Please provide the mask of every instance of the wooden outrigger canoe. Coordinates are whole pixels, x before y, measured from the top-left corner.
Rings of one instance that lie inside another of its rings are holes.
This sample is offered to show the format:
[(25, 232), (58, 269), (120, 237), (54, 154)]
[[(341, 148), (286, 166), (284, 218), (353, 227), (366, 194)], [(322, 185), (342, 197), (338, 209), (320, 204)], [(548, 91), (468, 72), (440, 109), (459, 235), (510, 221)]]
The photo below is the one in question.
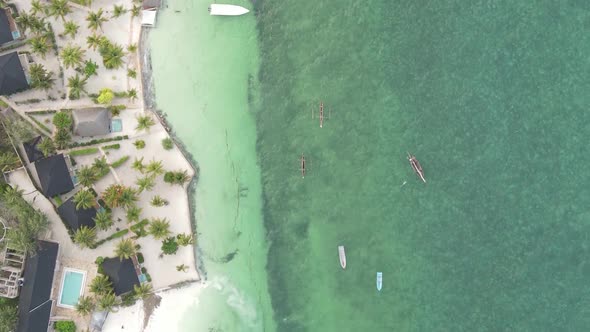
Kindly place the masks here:
[(414, 171), (420, 178), (425, 184), (426, 182), (424, 172), (419, 162), (416, 158), (416, 157), (412, 155), (408, 152), (408, 159), (412, 168)]

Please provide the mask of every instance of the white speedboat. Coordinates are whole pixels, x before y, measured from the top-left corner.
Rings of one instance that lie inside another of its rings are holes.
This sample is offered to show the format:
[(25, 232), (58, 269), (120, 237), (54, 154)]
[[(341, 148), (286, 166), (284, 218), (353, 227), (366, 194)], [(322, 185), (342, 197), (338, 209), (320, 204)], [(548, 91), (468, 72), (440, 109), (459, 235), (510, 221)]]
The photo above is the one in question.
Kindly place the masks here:
[(235, 5), (221, 4), (210, 4), (209, 9), (210, 15), (227, 16), (239, 16), (245, 14), (249, 12), (249, 10), (243, 7)]
[(381, 291), (382, 287), (382, 272), (377, 272), (376, 279), (376, 286), (378, 291)]
[(346, 267), (346, 258), (344, 246), (338, 246), (338, 250), (340, 263), (341, 266), (344, 270)]

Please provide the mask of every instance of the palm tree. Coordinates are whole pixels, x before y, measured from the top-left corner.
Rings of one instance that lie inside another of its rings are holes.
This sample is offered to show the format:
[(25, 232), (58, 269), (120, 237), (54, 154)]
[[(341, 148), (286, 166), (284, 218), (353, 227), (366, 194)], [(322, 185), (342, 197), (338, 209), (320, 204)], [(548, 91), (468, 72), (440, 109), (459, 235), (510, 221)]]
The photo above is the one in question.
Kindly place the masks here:
[(33, 0), (31, 3), (31, 14), (35, 15), (39, 13), (46, 14), (46, 9), (44, 5), (38, 0)]
[(111, 280), (110, 282), (109, 278), (105, 275), (98, 274), (92, 281), (90, 285), (90, 291), (95, 294), (98, 295), (102, 295), (110, 293), (113, 290)]
[(138, 5), (134, 5), (131, 10), (132, 16), (133, 17), (137, 17), (139, 14), (141, 10), (141, 7)]
[(113, 184), (108, 187), (105, 190), (102, 195), (103, 198), (105, 202), (109, 207), (114, 208), (120, 206), (120, 198), (122, 190), (126, 187), (123, 186), (118, 184)]
[(153, 197), (150, 202), (151, 205), (157, 207), (161, 207), (169, 204), (169, 202), (165, 199), (158, 195), (157, 195)]
[(28, 14), (24, 12), (19, 14), (19, 15), (16, 19), (16, 21), (20, 27), (23, 31), (23, 33), (27, 33), (25, 32), (32, 27), (33, 22), (34, 18), (33, 19), (34, 15)]
[(81, 78), (76, 72), (76, 75), (68, 78), (68, 82), (69, 94), (70, 99), (79, 99), (82, 93), (88, 93), (85, 89), (86, 81), (88, 80), (85, 78)]
[(22, 200), (22, 195), (24, 191), (22, 190), (17, 186), (13, 187), (7, 186), (6, 187), (2, 192), (2, 197), (5, 202), (9, 204), (13, 204), (21, 200)]
[(82, 64), (85, 51), (78, 46), (68, 45), (62, 49), (61, 57), (66, 68), (74, 67), (78, 66)]
[(151, 161), (146, 165), (145, 172), (154, 176), (163, 174), (164, 172), (164, 167), (163, 169), (162, 161), (157, 161), (152, 159), (152, 161)]
[(114, 5), (113, 11), (112, 18), (117, 18), (126, 13), (127, 10), (122, 6)]
[(130, 223), (136, 222), (139, 221), (141, 215), (142, 209), (136, 206), (131, 206), (131, 207), (127, 209), (126, 218), (127, 216), (127, 222)]
[(127, 51), (130, 53), (135, 53), (137, 51), (138, 45), (136, 44), (131, 44), (127, 46)]
[(137, 300), (138, 299), (144, 299), (150, 295), (151, 292), (152, 294), (153, 289), (150, 283), (142, 283), (139, 285), (134, 285), (134, 294)]
[(137, 99), (138, 95), (137, 97), (137, 90), (135, 89), (131, 89), (127, 91), (127, 95), (130, 100), (132, 101), (136, 99)]
[(78, 33), (79, 27), (74, 21), (68, 21), (64, 23), (64, 34), (66, 35), (70, 35), (72, 39), (75, 38), (76, 34)]
[(29, 73), (31, 80), (31, 86), (34, 88), (40, 88), (44, 90), (49, 90), (53, 86), (54, 80), (52, 77), (52, 73), (47, 71), (41, 64), (32, 64), (29, 68)]
[(3, 172), (14, 168), (20, 166), (20, 161), (18, 157), (15, 153), (11, 152), (3, 152), (5, 153), (0, 153), (0, 170)]
[(165, 219), (156, 218), (151, 221), (151, 222), (149, 226), (148, 231), (155, 239), (160, 240), (165, 238), (169, 236), (171, 232), (169, 229), (170, 227), (170, 223)]
[(131, 257), (136, 255), (136, 249), (135, 244), (129, 237), (128, 239), (124, 239), (122, 240), (116, 245), (115, 250), (115, 255), (121, 259), (122, 260), (131, 258)]
[(30, 24), (30, 28), (33, 33), (40, 34), (48, 32), (48, 28), (49, 24), (46, 22), (44, 18), (40, 18), (32, 15)]
[(90, 228), (86, 226), (82, 226), (75, 232), (73, 241), (80, 246), (82, 248), (89, 248), (95, 245), (97, 235), (96, 232), (95, 228)]
[(149, 191), (152, 190), (155, 185), (155, 178), (152, 174), (151, 176), (145, 176), (137, 179), (136, 182), (137, 187), (138, 185), (139, 191), (140, 193), (144, 191), (145, 190)]
[(100, 52), (103, 59), (103, 63), (106, 69), (115, 69), (120, 68), (123, 64), (123, 58), (125, 54), (121, 45), (109, 43), (101, 46)]
[(92, 166), (95, 170), (99, 178), (105, 175), (110, 171), (110, 167), (104, 156), (100, 158), (95, 158), (94, 162), (93, 162)]
[(142, 157), (139, 159), (136, 157), (132, 165), (132, 168), (139, 172), (143, 173), (144, 171), (145, 166), (143, 164), (143, 160), (144, 158)]
[(94, 34), (87, 37), (87, 41), (88, 47), (94, 50), (98, 47), (100, 47), (106, 41), (108, 41), (105, 36), (99, 36), (95, 34)]
[(119, 302), (116, 297), (111, 291), (110, 293), (104, 294), (98, 301), (98, 306), (99, 310), (112, 312), (114, 307), (118, 306)]
[(76, 209), (78, 210), (91, 208), (95, 203), (95, 198), (93, 194), (88, 190), (84, 189), (79, 191), (73, 196), (73, 202), (76, 203)]
[(91, 167), (85, 165), (80, 168), (77, 173), (78, 180), (80, 184), (81, 184), (85, 187), (89, 187), (93, 185), (98, 179), (97, 173), (95, 169)]
[(56, 145), (58, 149), (66, 149), (71, 139), (71, 135), (69, 131), (67, 130), (63, 130), (63, 129), (57, 131), (54, 137), (54, 142)]
[(79, 297), (78, 302), (75, 307), (76, 311), (83, 316), (85, 316), (89, 314), (93, 311), (95, 307), (95, 303), (91, 297), (90, 297), (83, 296)]
[(72, 12), (68, 4), (68, 0), (52, 0), (49, 6), (49, 12), (51, 16), (58, 16), (63, 20), (61, 21), (65, 21), (65, 15), (66, 15)]
[(147, 115), (143, 116), (139, 116), (136, 118), (138, 123), (136, 127), (136, 131), (140, 131), (142, 130), (149, 131), (149, 130), (151, 126), (155, 125), (155, 122), (151, 116)]
[(38, 36), (40, 37), (35, 37), (29, 40), (29, 42), (31, 46), (31, 51), (34, 53), (40, 55), (44, 60), (46, 55), (50, 49), (51, 46), (49, 42), (46, 37), (42, 36)]
[(65, 111), (61, 111), (54, 114), (52, 121), (54, 125), (55, 125), (57, 129), (64, 129), (68, 131), (69, 131), (72, 125), (73, 121), (71, 114)]
[(135, 203), (138, 199), (137, 192), (134, 188), (125, 187), (121, 192), (121, 194), (119, 198), (120, 205), (124, 208), (128, 209), (135, 205)]
[(88, 28), (93, 29), (91, 30), (95, 31), (99, 28), (102, 32), (102, 23), (108, 21), (108, 19), (102, 16), (103, 12), (102, 8), (95, 12), (90, 12), (86, 19), (87, 22), (88, 20)]
[(183, 264), (176, 266), (177, 271), (182, 272), (180, 271), (184, 272), (188, 272), (187, 271), (189, 267), (187, 265)]
[(43, 154), (46, 157), (55, 152), (55, 146), (53, 142), (50, 138), (46, 137), (41, 140), (37, 146), (38, 148)]
[(95, 221), (97, 227), (102, 230), (108, 230), (113, 224), (112, 216), (109, 212), (105, 210), (100, 210), (102, 211), (97, 212), (96, 216), (93, 220)]

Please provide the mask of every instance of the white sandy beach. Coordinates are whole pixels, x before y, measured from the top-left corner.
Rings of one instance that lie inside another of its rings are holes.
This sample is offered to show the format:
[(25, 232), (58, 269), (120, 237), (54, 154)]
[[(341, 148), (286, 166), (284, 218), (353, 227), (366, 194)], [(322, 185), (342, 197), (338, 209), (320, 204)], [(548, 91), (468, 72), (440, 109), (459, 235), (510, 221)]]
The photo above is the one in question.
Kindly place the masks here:
[(194, 283), (188, 286), (156, 293), (161, 299), (160, 305), (154, 309), (153, 313), (149, 318), (146, 328), (143, 330), (144, 317), (145, 319), (143, 303), (139, 302), (131, 307), (121, 308), (117, 313), (110, 313), (103, 327), (103, 332), (118, 332), (122, 331), (129, 332), (157, 332), (166, 331), (171, 332), (178, 331), (178, 325), (184, 316), (191, 307), (198, 303), (198, 296), (205, 286), (199, 283)]

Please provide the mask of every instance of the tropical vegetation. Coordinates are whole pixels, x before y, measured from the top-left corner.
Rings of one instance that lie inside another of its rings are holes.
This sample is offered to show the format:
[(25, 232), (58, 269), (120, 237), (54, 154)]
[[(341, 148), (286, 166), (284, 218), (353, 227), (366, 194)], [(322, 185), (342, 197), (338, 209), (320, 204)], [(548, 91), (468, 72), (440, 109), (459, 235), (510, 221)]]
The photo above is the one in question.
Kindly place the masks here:
[(69, 35), (72, 39), (75, 38), (75, 37), (79, 30), (80, 26), (73, 21), (68, 21), (64, 23), (64, 35)]
[(162, 145), (165, 150), (169, 150), (173, 149), (174, 145), (174, 144), (173, 140), (169, 137), (162, 139)]
[(169, 171), (164, 174), (164, 181), (167, 183), (173, 184), (182, 185), (190, 180), (190, 176), (186, 170), (181, 170), (177, 171)]
[(78, 180), (81, 185), (85, 187), (90, 187), (98, 180), (98, 176), (96, 170), (92, 167), (85, 165), (78, 169), (77, 174)]
[(68, 45), (62, 49), (61, 56), (65, 68), (68, 68), (80, 66), (84, 61), (85, 51), (79, 46)]
[(86, 18), (86, 20), (88, 23), (88, 28), (94, 31), (98, 29), (102, 30), (102, 23), (103, 23), (109, 20), (108, 19), (102, 16), (103, 12), (102, 8), (95, 12), (90, 12)]
[(127, 238), (129, 239), (124, 239), (122, 240), (118, 243), (117, 244), (115, 248), (115, 255), (121, 259), (121, 260), (126, 259), (128, 259), (135, 255), (136, 255), (137, 251), (135, 244), (132, 239)]
[(84, 316), (88, 315), (89, 314), (94, 310), (95, 306), (94, 300), (90, 297), (82, 296), (80, 296), (76, 305), (75, 308), (78, 313)]
[(90, 228), (86, 226), (82, 226), (74, 233), (74, 237), (73, 239), (76, 244), (82, 248), (90, 248), (95, 245), (97, 236), (95, 228)]
[(114, 224), (111, 213), (106, 210), (101, 210), (99, 211), (98, 211), (94, 219), (97, 228), (101, 230), (107, 230)]
[(170, 228), (170, 224), (166, 219), (154, 218), (150, 223), (148, 228), (148, 232), (156, 239), (158, 240), (163, 239), (167, 237), (171, 234)]
[(149, 115), (142, 115), (144, 116), (139, 116), (136, 118), (138, 123), (136, 127), (136, 131), (143, 131), (141, 130), (149, 131), (150, 127), (156, 124), (153, 118)]
[(112, 283), (106, 275), (98, 274), (92, 281), (90, 285), (90, 291), (95, 294), (99, 296), (109, 293), (113, 291)]
[(129, 223), (138, 222), (141, 216), (142, 210), (140, 207), (135, 206), (131, 206), (126, 210), (126, 214), (127, 222)]
[(68, 78), (69, 98), (73, 100), (78, 99), (81, 97), (82, 93), (87, 93), (85, 87), (87, 80), (87, 78), (81, 78), (77, 73), (76, 75)]
[(134, 289), (133, 293), (137, 299), (144, 299), (150, 295), (152, 293), (153, 289), (150, 283), (142, 283), (139, 285), (134, 285)]
[(135, 183), (138, 187), (138, 189), (140, 193), (144, 191), (149, 191), (153, 189), (155, 185), (155, 177), (153, 176), (147, 175), (137, 179)]
[(117, 298), (114, 293), (110, 292), (100, 297), (98, 301), (98, 309), (102, 311), (107, 311), (112, 312), (114, 308), (120, 304), (119, 300)]
[(164, 255), (172, 255), (176, 253), (179, 247), (179, 246), (174, 237), (168, 237), (162, 242), (162, 246), (161, 249)]
[(31, 255), (35, 253), (37, 248), (37, 239), (41, 234), (47, 230), (49, 226), (49, 222), (46, 216), (28, 204), (22, 197), (22, 191), (17, 187), (13, 188), (5, 184), (0, 186), (0, 200), (6, 208), (3, 213), (3, 217), (7, 220), (10, 226), (6, 235), (7, 241), (12, 248), (19, 250), (27, 255)]
[(108, 88), (104, 88), (100, 90), (99, 95), (97, 98), (97, 102), (104, 105), (107, 105), (111, 103), (114, 97), (114, 94), (112, 90)]
[(86, 189), (83, 189), (79, 191), (73, 196), (73, 201), (76, 205), (76, 210), (88, 209), (94, 206), (95, 202), (95, 198), (93, 194), (90, 190)]
[(54, 322), (54, 328), (55, 332), (76, 332), (76, 325), (74, 321), (70, 321), (62, 320), (63, 321), (58, 321)]
[(43, 154), (46, 157), (54, 153), (56, 149), (54, 143), (50, 138), (46, 137), (45, 137), (38, 143), (37, 147)]
[(54, 80), (52, 76), (54, 74), (51, 72), (46, 70), (44, 66), (40, 64), (35, 63), (30, 65), (29, 69), (29, 73), (31, 81), (30, 84), (32, 88), (39, 88), (45, 90), (49, 90), (53, 86)]
[(133, 206), (138, 199), (138, 195), (135, 189), (119, 184), (113, 184), (107, 187), (102, 195), (102, 197), (106, 204), (111, 208), (121, 207), (126, 208)]
[(48, 9), (48, 13), (52, 16), (60, 17), (64, 22), (65, 20), (65, 16), (70, 13), (72, 12), (72, 11), (68, 4), (68, 0), (52, 0), (49, 5)]
[(150, 203), (152, 206), (159, 207), (165, 206), (169, 204), (168, 200), (165, 199), (158, 195), (156, 195), (151, 199)]

